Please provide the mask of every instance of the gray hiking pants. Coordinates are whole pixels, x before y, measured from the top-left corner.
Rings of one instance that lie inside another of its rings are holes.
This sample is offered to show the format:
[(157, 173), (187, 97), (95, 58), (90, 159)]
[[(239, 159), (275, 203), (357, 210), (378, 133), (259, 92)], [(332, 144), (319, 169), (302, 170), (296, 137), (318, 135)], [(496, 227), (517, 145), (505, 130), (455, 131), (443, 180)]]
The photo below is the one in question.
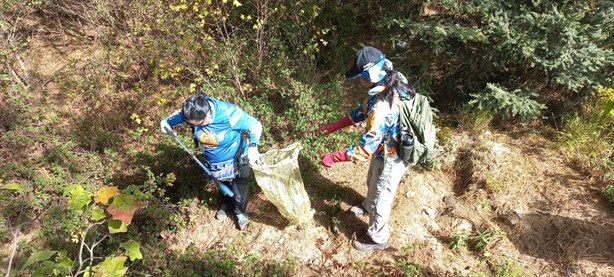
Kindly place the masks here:
[(384, 243), (388, 241), (390, 237), (389, 219), (395, 194), (401, 179), (406, 171), (408, 165), (400, 159), (384, 158), (384, 161), (374, 156), (371, 160), (368, 176), (368, 191), (366, 199), (362, 203), (363, 207), (369, 212), (369, 224), (367, 233), (372, 240), (377, 243)]

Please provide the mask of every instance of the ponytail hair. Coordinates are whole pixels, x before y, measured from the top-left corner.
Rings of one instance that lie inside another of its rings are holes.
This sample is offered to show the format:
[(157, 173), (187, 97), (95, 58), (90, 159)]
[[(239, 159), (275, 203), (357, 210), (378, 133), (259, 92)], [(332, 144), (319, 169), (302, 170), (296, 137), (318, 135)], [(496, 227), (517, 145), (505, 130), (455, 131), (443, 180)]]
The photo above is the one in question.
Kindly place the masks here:
[(399, 72), (391, 69), (386, 70), (386, 76), (384, 80), (385, 91), (383, 93), (385, 98), (389, 103), (390, 107), (392, 107), (395, 94), (404, 93), (411, 94), (415, 93), (414, 92), (413, 88), (408, 84), (407, 79)]

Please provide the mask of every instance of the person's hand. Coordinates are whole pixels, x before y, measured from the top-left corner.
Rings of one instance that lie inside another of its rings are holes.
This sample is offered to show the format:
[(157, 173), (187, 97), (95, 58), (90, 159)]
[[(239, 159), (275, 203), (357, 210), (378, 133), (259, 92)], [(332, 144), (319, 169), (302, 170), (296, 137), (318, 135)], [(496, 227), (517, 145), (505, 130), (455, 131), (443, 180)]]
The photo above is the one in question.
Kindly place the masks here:
[(345, 116), (336, 122), (331, 123), (320, 126), (316, 132), (317, 135), (328, 135), (342, 128), (349, 126), (353, 124), (351, 120), (348, 116)]
[[(172, 128), (168, 123), (166, 119), (163, 119), (160, 123), (161, 132), (165, 134), (170, 134), (169, 132), (174, 132)], [(167, 130), (168, 128), (168, 131)]]
[(259, 153), (257, 145), (250, 145), (248, 148), (248, 159), (250, 163), (254, 163), (260, 159), (261, 154)]
[(326, 167), (328, 168), (332, 167), (334, 163), (348, 161), (348, 159), (346, 153), (346, 149), (342, 149), (335, 152), (330, 153), (326, 154), (322, 157), (321, 164)]

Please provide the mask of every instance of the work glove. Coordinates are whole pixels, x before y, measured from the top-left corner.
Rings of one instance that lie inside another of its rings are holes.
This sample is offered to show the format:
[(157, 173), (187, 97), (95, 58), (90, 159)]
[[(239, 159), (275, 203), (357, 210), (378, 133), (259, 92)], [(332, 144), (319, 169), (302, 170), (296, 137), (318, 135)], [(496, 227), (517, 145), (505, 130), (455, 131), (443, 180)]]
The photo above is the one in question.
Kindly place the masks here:
[(342, 128), (349, 126), (353, 124), (349, 116), (344, 116), (336, 122), (331, 123), (323, 125), (316, 131), (317, 136), (318, 135), (328, 135)]
[(326, 154), (322, 157), (321, 164), (326, 167), (328, 168), (332, 167), (334, 163), (348, 161), (348, 159), (346, 153), (346, 149), (342, 149), (335, 152), (330, 153)]
[(259, 160), (261, 155), (258, 150), (258, 148), (256, 144), (250, 144), (250, 146), (248, 148), (248, 159), (250, 163), (255, 163)]
[(163, 119), (160, 123), (161, 132), (165, 134), (170, 134), (168, 133), (167, 133), (166, 129), (167, 127), (169, 131), (170, 129), (170, 132), (174, 132), (172, 128), (168, 123), (166, 119)]

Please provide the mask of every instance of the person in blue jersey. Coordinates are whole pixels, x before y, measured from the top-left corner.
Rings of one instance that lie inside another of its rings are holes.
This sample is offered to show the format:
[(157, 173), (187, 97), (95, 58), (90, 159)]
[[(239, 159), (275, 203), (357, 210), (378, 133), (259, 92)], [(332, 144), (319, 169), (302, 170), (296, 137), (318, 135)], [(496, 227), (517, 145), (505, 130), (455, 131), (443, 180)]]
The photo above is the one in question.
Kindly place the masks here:
[(160, 122), (161, 132), (166, 133), (166, 128), (170, 129), (179, 124), (185, 123), (191, 126), (193, 131), (193, 137), (198, 143), (201, 148), (205, 158), (205, 163), (212, 175), (233, 191), (233, 197), (228, 196), (220, 190), (221, 204), (215, 215), (216, 219), (222, 219), (227, 218), (227, 214), (232, 211), (237, 216), (237, 223), (240, 230), (245, 229), (249, 221), (246, 209), (248, 198), (247, 184), (250, 172), (249, 162), (256, 162), (260, 155), (258, 148), (263, 127), (259, 121), (236, 105), (199, 93), (186, 99), (181, 108)]
[(395, 194), (401, 179), (409, 165), (399, 157), (398, 148), (400, 138), (399, 111), (398, 104), (401, 96), (407, 96), (413, 92), (406, 79), (402, 74), (392, 69), (392, 64), (381, 51), (368, 45), (355, 53), (352, 66), (344, 76), (349, 80), (359, 77), (362, 85), (368, 89), (366, 100), (336, 122), (323, 125), (316, 132), (321, 135), (326, 135), (358, 122), (366, 121), (366, 127), (358, 145), (336, 151), (322, 156), (321, 164), (327, 167), (332, 167), (336, 162), (353, 161), (370, 161), (367, 180), (368, 192), (365, 200), (351, 207), (349, 212), (357, 216), (369, 215), (369, 223), (367, 231), (368, 238), (355, 240), (351, 244), (360, 251), (382, 250), (388, 246), (390, 235), (389, 219)]

